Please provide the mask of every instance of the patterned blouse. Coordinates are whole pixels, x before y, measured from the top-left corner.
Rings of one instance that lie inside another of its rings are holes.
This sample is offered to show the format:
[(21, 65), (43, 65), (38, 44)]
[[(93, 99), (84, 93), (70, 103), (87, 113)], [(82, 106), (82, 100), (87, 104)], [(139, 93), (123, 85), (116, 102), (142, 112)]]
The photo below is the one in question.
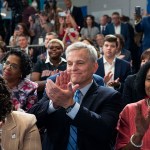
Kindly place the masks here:
[(26, 111), (34, 105), (37, 101), (37, 90), (38, 84), (26, 78), (20, 82), (17, 87), (14, 88), (10, 90), (12, 94), (12, 98), (11, 99), (15, 110), (19, 110), (19, 111), (23, 110)]

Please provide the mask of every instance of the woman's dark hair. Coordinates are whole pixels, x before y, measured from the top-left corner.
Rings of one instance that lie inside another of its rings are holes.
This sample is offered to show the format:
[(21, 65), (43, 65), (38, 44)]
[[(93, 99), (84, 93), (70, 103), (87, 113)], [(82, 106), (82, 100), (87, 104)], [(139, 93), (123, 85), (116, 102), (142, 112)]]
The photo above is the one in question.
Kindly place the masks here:
[(23, 30), (23, 34), (30, 36), (30, 34), (26, 24), (24, 23), (18, 23), (17, 26), (19, 25), (22, 26)]
[(94, 16), (90, 15), (87, 15), (84, 19), (84, 27), (87, 27), (87, 25), (86, 21), (88, 17), (91, 18), (92, 22), (92, 28), (94, 26), (95, 22), (94, 23), (95, 19)]
[(145, 82), (146, 76), (150, 68), (150, 62), (145, 63), (143, 66), (142, 65), (139, 71), (136, 76), (135, 83), (135, 87), (137, 92), (140, 93), (142, 98), (144, 98), (146, 96), (145, 87)]
[(20, 63), (21, 67), (20, 67), (22, 75), (21, 79), (23, 79), (28, 75), (31, 73), (32, 67), (32, 62), (29, 56), (30, 55), (28, 55), (20, 49), (19, 48), (17, 49), (13, 49), (7, 52), (5, 58), (4, 56), (4, 61), (7, 61), (5, 60), (9, 57), (7, 56), (14, 55), (15, 55), (20, 58)]
[(80, 42), (81, 40), (81, 42), (86, 41), (87, 41), (93, 46), (95, 46), (93, 41), (91, 39), (87, 38), (81, 38)]
[(11, 113), (12, 108), (12, 104), (10, 100), (11, 95), (9, 91), (3, 78), (0, 76), (0, 121), (5, 121), (5, 119), (7, 116), (8, 115)]
[(31, 19), (32, 17), (33, 22), (34, 24), (36, 20), (36, 16), (34, 15), (30, 15)]

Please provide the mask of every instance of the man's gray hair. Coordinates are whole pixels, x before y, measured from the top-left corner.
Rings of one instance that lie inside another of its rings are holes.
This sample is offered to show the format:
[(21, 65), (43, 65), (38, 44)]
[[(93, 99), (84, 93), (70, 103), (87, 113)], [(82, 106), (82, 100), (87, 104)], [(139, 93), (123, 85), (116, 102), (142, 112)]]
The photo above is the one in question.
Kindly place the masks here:
[(66, 56), (67, 59), (69, 53), (72, 51), (77, 50), (81, 50), (82, 49), (88, 52), (89, 56), (89, 59), (93, 62), (97, 62), (98, 57), (96, 49), (95, 50), (94, 46), (86, 44), (87, 43), (80, 42), (76, 42), (68, 46), (65, 52)]

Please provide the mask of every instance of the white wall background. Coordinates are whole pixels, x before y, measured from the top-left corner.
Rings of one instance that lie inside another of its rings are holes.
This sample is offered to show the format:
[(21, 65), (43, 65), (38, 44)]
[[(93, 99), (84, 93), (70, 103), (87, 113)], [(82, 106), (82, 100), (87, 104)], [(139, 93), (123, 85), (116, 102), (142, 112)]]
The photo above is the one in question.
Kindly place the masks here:
[[(89, 14), (93, 12), (95, 13), (98, 12), (111, 12), (115, 10), (120, 10), (121, 12), (121, 14), (129, 16), (132, 20), (133, 17), (134, 9), (135, 6), (141, 6), (142, 9), (146, 10), (146, 4), (147, 0), (72, 0), (73, 4), (77, 6), (83, 6), (87, 5), (88, 7), (88, 12)], [(58, 5), (60, 4), (61, 7), (65, 6), (63, 4), (63, 0), (56, 0), (58, 1)], [(101, 16), (101, 13), (100, 14)]]

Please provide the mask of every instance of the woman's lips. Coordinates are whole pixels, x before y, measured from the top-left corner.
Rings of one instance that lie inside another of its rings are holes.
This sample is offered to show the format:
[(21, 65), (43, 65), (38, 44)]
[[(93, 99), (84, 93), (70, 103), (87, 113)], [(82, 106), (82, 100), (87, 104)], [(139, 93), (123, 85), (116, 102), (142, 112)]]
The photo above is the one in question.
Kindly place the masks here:
[(4, 71), (3, 75), (8, 76), (12, 75), (11, 74), (10, 72), (6, 72)]

